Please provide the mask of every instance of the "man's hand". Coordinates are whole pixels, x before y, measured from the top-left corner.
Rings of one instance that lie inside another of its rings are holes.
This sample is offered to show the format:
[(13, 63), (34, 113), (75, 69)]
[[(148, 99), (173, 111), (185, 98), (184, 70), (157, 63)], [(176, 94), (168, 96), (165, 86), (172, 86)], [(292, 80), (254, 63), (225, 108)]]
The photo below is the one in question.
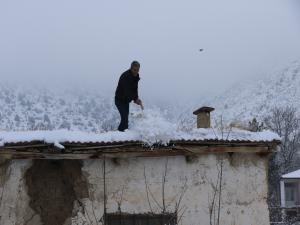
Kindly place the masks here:
[(144, 110), (144, 107), (142, 101), (140, 99), (136, 99), (135, 101), (134, 99), (134, 103), (141, 106), (141, 109)]

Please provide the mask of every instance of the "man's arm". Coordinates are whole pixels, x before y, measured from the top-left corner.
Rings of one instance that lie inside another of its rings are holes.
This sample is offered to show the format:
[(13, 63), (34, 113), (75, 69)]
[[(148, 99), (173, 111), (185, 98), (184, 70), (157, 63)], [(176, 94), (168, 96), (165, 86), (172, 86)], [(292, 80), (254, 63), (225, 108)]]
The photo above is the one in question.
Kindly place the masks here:
[(134, 98), (133, 99), (135, 103), (138, 99), (139, 101), (138, 88), (138, 83), (137, 83), (135, 88), (134, 89)]
[(134, 102), (136, 104), (141, 106), (142, 110), (144, 109), (143, 103), (142, 102), (139, 98), (138, 91), (138, 84), (137, 84), (135, 89)]

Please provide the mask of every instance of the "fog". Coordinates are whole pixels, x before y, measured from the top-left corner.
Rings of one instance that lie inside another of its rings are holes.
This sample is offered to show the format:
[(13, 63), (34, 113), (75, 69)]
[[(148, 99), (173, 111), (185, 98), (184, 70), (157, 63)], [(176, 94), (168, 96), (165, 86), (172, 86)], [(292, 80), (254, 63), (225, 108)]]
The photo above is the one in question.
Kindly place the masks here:
[(138, 60), (141, 64), (140, 97), (161, 100), (175, 100), (200, 99), (209, 95), (217, 95), (235, 83), (252, 77), (263, 76), (288, 65), (293, 61), (300, 59), (300, 4), (295, 0), (251, 0), (205, 1), (196, 0), (184, 1), (159, 0), (145, 1), (131, 0), (127, 1), (71, 0), (54, 0), (50, 1), (30, 0), (0, 0), (0, 75), (2, 82), (31, 83), (59, 88), (65, 87), (72, 88), (95, 89), (104, 94), (113, 95), (120, 74), (127, 69), (132, 60)]

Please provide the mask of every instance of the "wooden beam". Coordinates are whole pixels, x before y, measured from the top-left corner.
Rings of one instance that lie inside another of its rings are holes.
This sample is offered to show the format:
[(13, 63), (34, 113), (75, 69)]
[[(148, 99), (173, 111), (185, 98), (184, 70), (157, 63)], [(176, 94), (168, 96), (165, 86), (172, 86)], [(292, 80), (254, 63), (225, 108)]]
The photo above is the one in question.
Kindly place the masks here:
[(267, 146), (250, 146), (252, 147), (244, 146), (199, 146), (201, 147), (193, 146), (175, 146), (174, 149), (183, 149), (191, 153), (197, 154), (210, 153), (222, 153), (226, 152), (235, 153), (239, 152), (240, 153), (260, 153), (265, 152), (269, 153), (273, 151), (272, 149), (271, 149)]
[(264, 145), (258, 146), (249, 146), (231, 145), (233, 146), (225, 145), (206, 145), (208, 146), (186, 145), (162, 146), (153, 149), (141, 146), (120, 145), (106, 147), (102, 146), (87, 147), (73, 148), (69, 148), (62, 150), (54, 148), (56, 147), (38, 148), (33, 147), (20, 149), (19, 146), (16, 148), (11, 147), (0, 149), (0, 157), (14, 159), (79, 159), (100, 158), (104, 157), (111, 158), (119, 158), (142, 157), (154, 157), (171, 156), (184, 155), (182, 156), (191, 155), (226, 153), (263, 153), (267, 154), (275, 151), (269, 146)]

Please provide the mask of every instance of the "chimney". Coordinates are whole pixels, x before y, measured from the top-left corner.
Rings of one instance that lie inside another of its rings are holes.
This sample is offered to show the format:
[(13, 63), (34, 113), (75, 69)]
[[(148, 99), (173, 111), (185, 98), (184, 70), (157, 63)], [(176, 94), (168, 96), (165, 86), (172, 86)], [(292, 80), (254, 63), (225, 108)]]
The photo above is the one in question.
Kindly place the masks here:
[(211, 127), (210, 120), (210, 112), (214, 111), (214, 108), (210, 107), (202, 107), (193, 112), (194, 115), (197, 115), (197, 128), (209, 128)]

